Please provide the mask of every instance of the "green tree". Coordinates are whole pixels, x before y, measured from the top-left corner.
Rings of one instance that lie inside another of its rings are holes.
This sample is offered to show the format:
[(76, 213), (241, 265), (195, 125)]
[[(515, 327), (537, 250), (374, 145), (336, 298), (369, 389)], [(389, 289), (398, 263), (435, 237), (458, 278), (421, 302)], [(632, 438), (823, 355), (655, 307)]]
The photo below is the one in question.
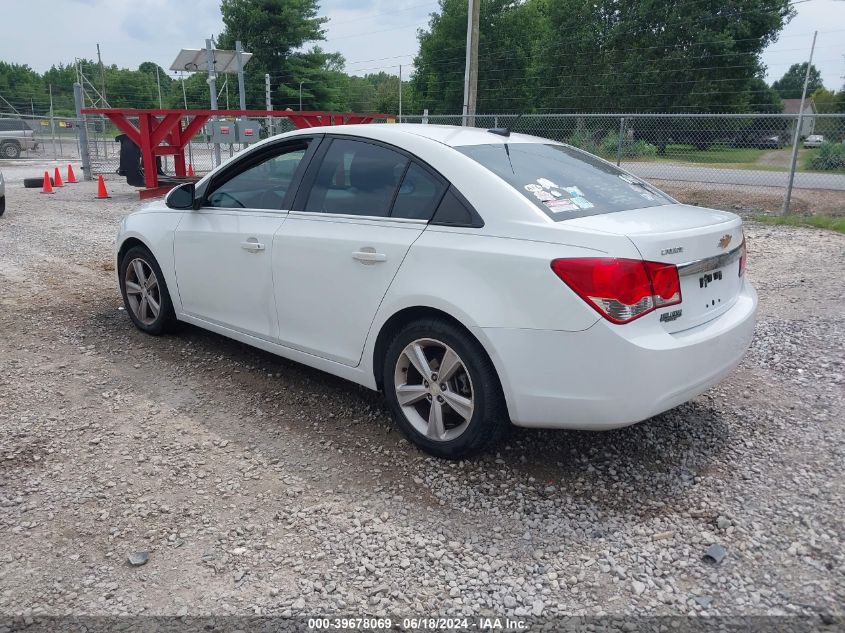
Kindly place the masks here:
[[(161, 92), (161, 103), (162, 107), (166, 107), (170, 100), (170, 94), (174, 80), (169, 76), (165, 70), (156, 64), (148, 61), (140, 64), (138, 68), (138, 72), (148, 76), (156, 86), (156, 94), (160, 85)], [(158, 107), (158, 101), (155, 106)]]
[[(772, 88), (778, 92), (782, 99), (796, 99), (801, 98), (804, 82), (807, 71), (807, 62), (799, 64), (793, 64), (781, 78), (772, 84)], [(814, 65), (810, 65), (807, 93), (809, 95), (819, 89), (824, 87), (820, 72)]]
[[(477, 101), (477, 112), (505, 112), (530, 110), (532, 98), (531, 82), (526, 82), (525, 76), (531, 57), (532, 40), (542, 27), (537, 20), (536, 0), (521, 3), (510, 0), (486, 0), (480, 6), (479, 57), (479, 87)], [(462, 110), (467, 13), (466, 0), (440, 0), (440, 11), (431, 14), (428, 29), (421, 29), (418, 33), (420, 47), (415, 62), (416, 71), (410, 83), (419, 109), (426, 108), (432, 113), (458, 113)]]
[(42, 81), (49, 91), (52, 90), (54, 109), (55, 114), (63, 116), (71, 116), (75, 114), (74, 93), (73, 86), (77, 79), (77, 72), (75, 66), (71, 64), (60, 64), (54, 65), (44, 73)]
[[(586, 3), (579, 0), (484, 0), (481, 6), (478, 111), (655, 111), (696, 112), (747, 111), (757, 108), (760, 97), (769, 102), (768, 86), (762, 94), (756, 80), (763, 72), (760, 55), (794, 13), (787, 0), (596, 0)], [(420, 47), (413, 84), (421, 105), (434, 111), (460, 112), (462, 99), (466, 18), (466, 3), (459, 0), (441, 0), (440, 10), (431, 16), (429, 27), (419, 32)]]
[(266, 72), (271, 75), (272, 99), (275, 108), (299, 108), (299, 87), (302, 82), (303, 109), (340, 109), (345, 98), (342, 90), (345, 80), (342, 70), (344, 58), (336, 53), (328, 53), (316, 46), (305, 48), (307, 44), (325, 39), (324, 25), (328, 18), (318, 16), (319, 8), (316, 0), (222, 0), (221, 8), (224, 30), (217, 43), (222, 48), (233, 49), (238, 39), (247, 51), (254, 54), (245, 71), (247, 108), (264, 108), (265, 102), (264, 76)]
[(27, 65), (13, 64), (0, 61), (0, 97), (0, 113), (6, 113), (18, 111), (22, 114), (41, 113), (46, 112), (49, 108), (48, 98), (46, 97), (41, 76)]

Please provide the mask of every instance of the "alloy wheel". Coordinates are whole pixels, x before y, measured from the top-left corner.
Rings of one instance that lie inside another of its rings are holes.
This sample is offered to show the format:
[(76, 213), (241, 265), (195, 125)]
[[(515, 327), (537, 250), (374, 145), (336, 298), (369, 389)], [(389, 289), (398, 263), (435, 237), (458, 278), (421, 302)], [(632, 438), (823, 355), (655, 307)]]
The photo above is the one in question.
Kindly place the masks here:
[(435, 339), (426, 338), (415, 340), (405, 347), (397, 360), (394, 376), (394, 386), (397, 399), (404, 415), (416, 431), (430, 440), (444, 442), (456, 439), (466, 431), (473, 414), (475, 402), (471, 378), (463, 361), (451, 347)]
[(161, 309), (161, 289), (155, 273), (149, 263), (140, 258), (135, 258), (126, 266), (124, 278), (127, 300), (135, 318), (143, 324), (148, 326), (154, 323), (158, 317)]

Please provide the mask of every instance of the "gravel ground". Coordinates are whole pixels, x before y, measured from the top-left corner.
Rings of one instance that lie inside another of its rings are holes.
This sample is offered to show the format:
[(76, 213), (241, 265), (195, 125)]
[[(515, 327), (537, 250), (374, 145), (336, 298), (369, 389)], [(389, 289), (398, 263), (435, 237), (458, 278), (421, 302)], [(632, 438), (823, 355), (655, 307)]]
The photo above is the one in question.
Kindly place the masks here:
[[(634, 427), (608, 433), (516, 431), (493, 453), (457, 464), (429, 458), (398, 437), (377, 394), (190, 326), (175, 337), (151, 338), (136, 331), (121, 308), (111, 257), (118, 220), (136, 204), (135, 190), (110, 179), (111, 201), (94, 200), (95, 183), (82, 183), (48, 196), (18, 186), (23, 175), (37, 175), (38, 168), (6, 166), (8, 210), (0, 222), (0, 581), (0, 614), (26, 617), (44, 614), (346, 614), (677, 615), (808, 615), (828, 621), (842, 617), (845, 594), (843, 467), (845, 460), (845, 391), (842, 312), (845, 307), (845, 236), (811, 229), (749, 224), (750, 277), (761, 294), (760, 322), (751, 352), (725, 383), (687, 404)], [(714, 543), (728, 551), (720, 565), (703, 561), (701, 555)]]

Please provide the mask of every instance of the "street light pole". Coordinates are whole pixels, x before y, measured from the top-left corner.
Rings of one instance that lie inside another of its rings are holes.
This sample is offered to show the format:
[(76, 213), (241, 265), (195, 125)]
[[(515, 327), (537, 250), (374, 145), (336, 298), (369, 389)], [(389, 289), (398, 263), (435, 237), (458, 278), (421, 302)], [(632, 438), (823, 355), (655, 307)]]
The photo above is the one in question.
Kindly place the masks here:
[(304, 82), (299, 82), (299, 110), (301, 113), (302, 109), (302, 87)]

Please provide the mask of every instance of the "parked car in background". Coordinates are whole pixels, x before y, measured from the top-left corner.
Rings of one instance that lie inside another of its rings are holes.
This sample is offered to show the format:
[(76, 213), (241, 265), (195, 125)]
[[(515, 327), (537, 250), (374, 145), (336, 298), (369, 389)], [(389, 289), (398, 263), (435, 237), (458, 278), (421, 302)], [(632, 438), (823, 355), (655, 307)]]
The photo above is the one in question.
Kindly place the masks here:
[(782, 149), (785, 145), (783, 137), (776, 134), (756, 134), (752, 135), (744, 133), (738, 136), (732, 143), (733, 147), (738, 148), (771, 149)]
[(399, 429), (414, 443), (434, 455), (455, 459), (492, 445), (509, 426), (603, 430), (633, 424), (692, 399), (721, 381), (741, 360), (753, 336), (757, 297), (745, 273), (746, 251), (741, 218), (732, 213), (682, 204), (613, 164), (568, 145), (507, 130), (400, 124), (335, 126), (297, 130), (259, 142), (194, 183), (182, 185), (124, 218), (116, 242), (117, 275), (127, 314), (138, 329), (157, 336), (184, 321), (384, 392)]
[(803, 144), (804, 148), (818, 148), (823, 144), (825, 140), (823, 135), (817, 135), (813, 134), (806, 137)]
[(36, 150), (38, 145), (34, 131), (26, 121), (20, 118), (0, 118), (0, 158), (13, 159), (18, 158), (23, 151)]
[(5, 193), (5, 186), (4, 179), (2, 171), (0, 171), (0, 216), (4, 215), (6, 202)]

